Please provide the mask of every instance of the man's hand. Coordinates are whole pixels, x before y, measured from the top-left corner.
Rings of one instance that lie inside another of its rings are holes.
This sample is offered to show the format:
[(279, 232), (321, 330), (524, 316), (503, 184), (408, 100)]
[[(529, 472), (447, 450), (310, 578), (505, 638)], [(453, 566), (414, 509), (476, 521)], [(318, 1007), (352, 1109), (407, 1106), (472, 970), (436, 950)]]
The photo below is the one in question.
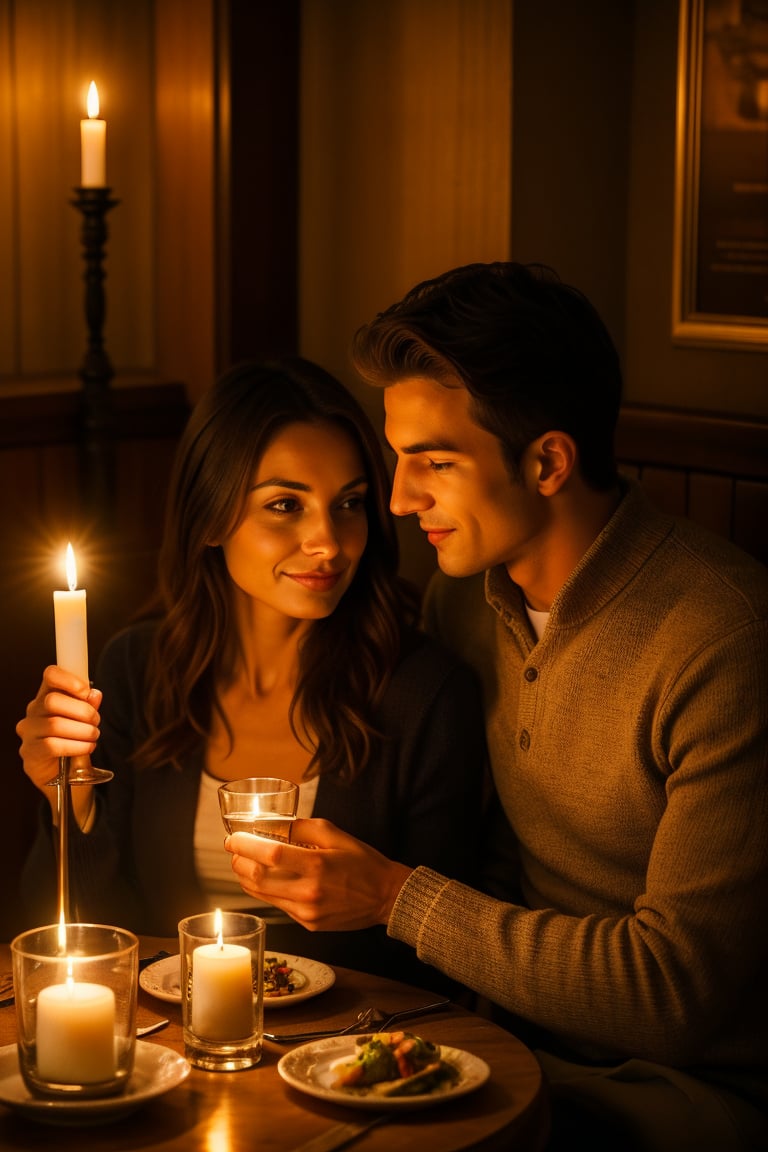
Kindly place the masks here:
[(292, 844), (286, 844), (238, 831), (226, 838), (225, 848), (233, 854), (232, 866), (245, 892), (282, 910), (309, 930), (352, 930), (387, 923), (396, 897), (412, 869), (388, 859), (364, 843), (343, 832), (331, 823), (320, 819), (297, 819), (292, 826)]

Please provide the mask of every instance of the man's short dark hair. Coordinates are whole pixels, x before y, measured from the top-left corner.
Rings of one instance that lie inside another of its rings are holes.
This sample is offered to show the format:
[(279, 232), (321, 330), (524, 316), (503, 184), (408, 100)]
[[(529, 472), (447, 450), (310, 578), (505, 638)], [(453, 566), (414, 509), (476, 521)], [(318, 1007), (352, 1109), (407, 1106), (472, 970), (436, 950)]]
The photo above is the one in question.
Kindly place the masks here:
[(475, 421), (499, 439), (512, 474), (517, 476), (523, 452), (532, 441), (547, 431), (560, 430), (570, 434), (578, 447), (580, 471), (585, 481), (596, 489), (609, 489), (616, 481), (613, 439), (622, 395), (622, 381), (618, 353), (602, 320), (587, 298), (544, 265), (497, 262), (463, 266), (420, 284), (355, 334), (352, 349), (353, 364), (364, 380), (376, 386), (386, 386), (412, 376), (428, 377), (448, 387), (464, 386), (472, 396)]

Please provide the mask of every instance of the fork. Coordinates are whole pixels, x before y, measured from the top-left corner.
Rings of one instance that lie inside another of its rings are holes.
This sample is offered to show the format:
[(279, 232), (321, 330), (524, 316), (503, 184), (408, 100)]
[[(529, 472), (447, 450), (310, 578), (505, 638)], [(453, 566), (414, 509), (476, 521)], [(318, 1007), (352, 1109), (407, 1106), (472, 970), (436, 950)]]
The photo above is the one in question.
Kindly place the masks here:
[(360, 1012), (356, 1018), (351, 1024), (339, 1029), (290, 1034), (278, 1034), (265, 1032), (262, 1034), (264, 1039), (278, 1044), (301, 1043), (312, 1040), (345, 1035), (361, 1030), (365, 1030), (373, 1021), (376, 1011), (373, 1007)]
[(451, 1002), (448, 998), (414, 1008), (402, 1010), (386, 1016), (372, 1008), (360, 1013), (353, 1023), (342, 1029), (290, 1034), (263, 1033), (264, 1038), (274, 1043), (283, 1044), (303, 1043), (312, 1040), (345, 1035), (364, 1030), (374, 1025), (377, 1031), (387, 1030), (394, 1023), (403, 1019), (417, 1017), (450, 1006)]

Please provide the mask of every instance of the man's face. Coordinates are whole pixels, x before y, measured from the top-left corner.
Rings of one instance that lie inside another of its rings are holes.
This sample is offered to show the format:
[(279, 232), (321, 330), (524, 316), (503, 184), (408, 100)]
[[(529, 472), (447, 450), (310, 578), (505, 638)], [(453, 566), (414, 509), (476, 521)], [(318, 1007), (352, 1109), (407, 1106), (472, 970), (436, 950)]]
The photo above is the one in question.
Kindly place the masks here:
[(392, 511), (397, 515), (416, 514), (431, 544), (436, 548), (439, 567), (450, 576), (467, 576), (501, 563), (511, 569), (529, 556), (542, 529), (546, 509), (534, 483), (526, 481), (526, 463), (524, 459), (521, 480), (513, 481), (503, 458), (500, 441), (472, 420), (470, 395), (464, 387), (448, 388), (432, 380), (415, 376), (384, 388), (385, 434), (397, 457), (391, 502)]

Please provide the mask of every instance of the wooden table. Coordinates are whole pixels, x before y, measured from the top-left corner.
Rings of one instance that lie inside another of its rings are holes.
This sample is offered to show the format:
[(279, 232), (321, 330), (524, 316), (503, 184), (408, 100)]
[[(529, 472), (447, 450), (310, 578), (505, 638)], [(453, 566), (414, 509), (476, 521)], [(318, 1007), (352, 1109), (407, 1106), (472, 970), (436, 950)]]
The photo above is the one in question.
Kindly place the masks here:
[[(0, 1147), (6, 1152), (55, 1149), (59, 1152), (133, 1152), (140, 1149), (172, 1152), (291, 1152), (337, 1123), (365, 1119), (365, 1111), (325, 1103), (289, 1087), (277, 1073), (277, 1061), (288, 1048), (266, 1042), (259, 1067), (234, 1073), (206, 1072), (194, 1068), (185, 1081), (116, 1122), (84, 1127), (55, 1126), (39, 1123), (0, 1104)], [(513, 1149), (517, 1152), (542, 1152), (550, 1125), (540, 1066), (531, 1052), (510, 1033), (456, 1004), (418, 1020), (418, 1033), (429, 1039), (472, 1052), (490, 1064), (491, 1078), (478, 1090), (452, 1102), (397, 1115), (395, 1119), (358, 1137), (352, 1146), (362, 1152), (406, 1152)], [(416, 1006), (434, 998), (415, 987), (337, 967), (334, 987), (291, 1008), (265, 1009), (265, 1030), (284, 1032), (345, 1026), (364, 1006), (374, 1005), (384, 1011)], [(154, 998), (140, 989), (137, 1025), (142, 1026), (161, 1016), (171, 1019), (168, 1027), (145, 1040), (184, 1053), (180, 1006)], [(0, 1046), (16, 1042), (15, 1008), (0, 1007)], [(140, 943), (140, 958), (161, 950), (178, 953), (178, 941), (144, 937)], [(0, 944), (0, 975), (11, 968), (9, 944)]]

